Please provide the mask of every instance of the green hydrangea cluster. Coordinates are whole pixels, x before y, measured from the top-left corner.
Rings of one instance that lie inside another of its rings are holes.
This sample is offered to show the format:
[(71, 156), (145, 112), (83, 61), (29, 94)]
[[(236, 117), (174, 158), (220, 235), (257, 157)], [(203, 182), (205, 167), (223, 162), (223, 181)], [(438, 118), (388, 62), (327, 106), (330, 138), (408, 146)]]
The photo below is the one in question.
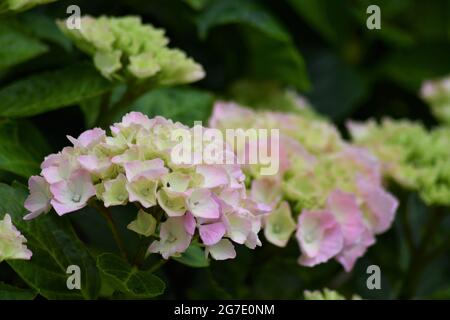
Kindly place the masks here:
[(429, 205), (450, 205), (450, 128), (444, 127), (428, 130), (419, 123), (403, 120), (396, 121), (385, 118), (381, 123), (377, 124), (373, 120), (364, 124), (358, 123), (349, 123), (349, 129), (355, 142), (372, 150), (383, 162), (383, 171), (385, 175), (391, 178), (404, 187), (418, 191), (422, 199)]
[(196, 62), (179, 49), (171, 49), (167, 47), (169, 41), (162, 29), (158, 29), (149, 24), (143, 24), (139, 16), (128, 16), (119, 18), (102, 16), (98, 18), (84, 15), (81, 19), (81, 29), (69, 29), (64, 21), (57, 21), (59, 27), (75, 44), (79, 49), (92, 56), (95, 66), (106, 78), (123, 80), (132, 79), (150, 79), (158, 85), (170, 85), (194, 82), (204, 77), (205, 73), (201, 65)]
[(37, 5), (45, 4), (48, 3), (56, 1), (57, 0), (0, 0), (0, 13), (8, 11), (23, 11), (31, 8)]
[[(321, 291), (320, 290), (310, 291), (304, 291), (304, 294), (305, 300), (346, 300), (346, 298), (342, 295), (336, 291), (326, 288)], [(361, 297), (357, 295), (353, 295), (351, 299), (352, 300), (361, 300)]]
[(421, 91), (421, 96), (431, 107), (431, 109), (435, 117), (441, 121), (446, 124), (450, 124), (450, 75), (441, 79), (425, 81), (422, 86)]

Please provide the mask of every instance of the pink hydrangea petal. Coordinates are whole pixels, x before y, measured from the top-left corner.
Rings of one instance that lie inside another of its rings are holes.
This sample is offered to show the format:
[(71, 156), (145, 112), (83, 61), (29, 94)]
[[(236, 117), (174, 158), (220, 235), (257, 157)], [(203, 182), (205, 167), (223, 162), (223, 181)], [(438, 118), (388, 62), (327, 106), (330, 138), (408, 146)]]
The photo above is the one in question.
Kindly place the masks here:
[(276, 177), (261, 177), (252, 181), (251, 190), (251, 198), (263, 208), (267, 207), (270, 211), (277, 205), (282, 196), (281, 181)]
[(368, 180), (361, 176), (358, 176), (357, 181), (358, 189), (364, 199), (366, 207), (367, 207), (369, 216), (368, 221), (371, 228), (375, 234), (382, 233), (389, 229), (395, 217), (395, 214), (398, 207), (398, 201), (394, 196), (387, 192), (379, 185), (373, 184)]
[(77, 204), (69, 202), (63, 203), (60, 202), (52, 198), (51, 203), (52, 207), (54, 208), (57, 214), (61, 216), (67, 213), (77, 211), (81, 209), (86, 206), (87, 203), (81, 204)]
[(84, 132), (76, 139), (70, 136), (66, 137), (72, 142), (75, 147), (88, 148), (89, 148), (103, 141), (106, 136), (105, 132), (103, 129), (97, 128), (93, 128), (95, 129), (91, 129)]
[(342, 250), (344, 241), (342, 231), (333, 214), (327, 211), (309, 211), (305, 210), (300, 214), (296, 236), (303, 254), (299, 259), (299, 263), (302, 265), (311, 267), (329, 260)]
[(132, 181), (140, 177), (144, 177), (148, 179), (154, 180), (159, 178), (165, 175), (169, 172), (167, 168), (164, 167), (164, 161), (158, 158), (150, 160), (142, 161), (134, 161), (128, 162), (124, 164), (127, 180), (131, 182)]
[(125, 127), (128, 127), (132, 125), (139, 125), (146, 129), (150, 129), (152, 126), (154, 122), (141, 112), (134, 112), (134, 111), (127, 114), (122, 118), (121, 125)]
[(184, 226), (187, 233), (191, 235), (194, 235), (196, 226), (196, 222), (194, 216), (189, 212), (187, 212), (184, 216)]
[(96, 190), (91, 180), (90, 174), (84, 170), (81, 169), (74, 172), (67, 181), (61, 181), (54, 184), (50, 185), (50, 190), (54, 198), (51, 203), (57, 213), (61, 215), (70, 212), (78, 210), (86, 205), (89, 199), (96, 194)]
[(344, 238), (346, 244), (355, 242), (366, 229), (364, 222), (362, 213), (359, 208), (357, 202), (356, 197), (352, 194), (340, 191), (341, 190), (335, 190), (329, 195), (328, 202), (328, 208), (334, 215), (336, 219), (341, 226)]
[(190, 195), (187, 200), (188, 209), (194, 216), (202, 218), (207, 218), (214, 219), (220, 217), (220, 207), (217, 201), (213, 197), (212, 192), (208, 189), (196, 189)]
[(60, 174), (59, 169), (57, 166), (51, 166), (44, 168), (41, 173), (42, 175), (49, 184), (52, 184), (58, 182), (62, 180), (62, 178)]
[(209, 127), (217, 128), (218, 127), (223, 127), (221, 122), (230, 123), (228, 122), (240, 121), (252, 118), (254, 114), (250, 109), (243, 108), (238, 105), (234, 103), (221, 101), (217, 101), (214, 105), (212, 115), (209, 121)]
[(43, 169), (52, 166), (56, 166), (60, 160), (61, 158), (61, 154), (59, 153), (57, 154), (51, 154), (45, 157), (44, 161), (41, 164), (41, 169)]
[(216, 223), (200, 225), (199, 230), (200, 237), (205, 245), (213, 245), (220, 241), (224, 235), (226, 230), (225, 227), (222, 222), (218, 222)]
[(183, 253), (189, 247), (192, 237), (191, 235), (186, 232), (184, 225), (184, 217), (171, 217), (161, 224), (160, 233), (160, 241), (154, 241), (150, 246), (148, 252), (159, 253), (166, 259), (175, 254)]
[(28, 183), (30, 194), (25, 201), (24, 206), (30, 213), (23, 218), (26, 220), (32, 219), (43, 213), (47, 213), (51, 208), (50, 201), (52, 197), (49, 188), (49, 186), (45, 179), (40, 176), (30, 176)]
[(343, 266), (346, 272), (350, 272), (353, 268), (356, 260), (364, 255), (368, 247), (375, 243), (375, 239), (371, 232), (367, 228), (361, 235), (359, 239), (355, 240), (353, 243), (346, 245), (340, 253), (336, 256), (336, 260)]
[(219, 166), (209, 165), (200, 165), (196, 167), (196, 172), (203, 176), (204, 180), (202, 187), (207, 188), (213, 188), (224, 185), (228, 183), (228, 177), (227, 173), (224, 168)]
[(111, 162), (107, 159), (100, 159), (96, 156), (94, 155), (82, 155), (78, 157), (78, 161), (83, 169), (87, 170), (88, 172), (97, 174), (102, 172), (106, 170), (111, 166)]

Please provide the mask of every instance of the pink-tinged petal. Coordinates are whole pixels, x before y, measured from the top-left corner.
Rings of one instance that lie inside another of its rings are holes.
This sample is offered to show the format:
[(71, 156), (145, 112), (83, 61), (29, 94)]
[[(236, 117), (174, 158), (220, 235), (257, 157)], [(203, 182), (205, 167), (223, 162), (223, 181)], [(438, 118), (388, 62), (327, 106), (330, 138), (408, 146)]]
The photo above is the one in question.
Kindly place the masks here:
[(235, 242), (240, 244), (244, 244), (248, 239), (249, 235), (252, 231), (252, 220), (247, 216), (239, 214), (236, 212), (231, 212), (231, 213), (224, 215), (224, 220), (226, 224), (226, 234), (229, 238)]
[(329, 260), (342, 250), (344, 242), (342, 231), (338, 223), (332, 214), (327, 211), (309, 211), (305, 210), (299, 215), (298, 228), (296, 234), (302, 253), (302, 255), (299, 259), (299, 263), (302, 265), (311, 267)]
[(336, 157), (348, 163), (350, 163), (357, 169), (360, 174), (364, 175), (368, 180), (375, 184), (381, 184), (382, 180), (381, 168), (381, 164), (377, 158), (369, 152), (369, 150), (363, 148), (352, 146), (346, 146)]
[(153, 180), (160, 178), (169, 173), (168, 169), (164, 165), (164, 161), (158, 158), (150, 160), (142, 161), (132, 161), (124, 164), (127, 180), (131, 182), (137, 178), (142, 177)]
[(55, 166), (51, 166), (43, 169), (41, 173), (42, 175), (49, 184), (52, 184), (60, 181), (64, 179), (60, 176), (59, 168)]
[(0, 222), (0, 263), (4, 260), (13, 260), (17, 259), (28, 260), (32, 257), (32, 253), (26, 246), (27, 239), (23, 236), (19, 230), (15, 227), (13, 223), (10, 215), (6, 213), (3, 218)]
[(52, 166), (56, 166), (59, 162), (61, 158), (61, 154), (59, 153), (57, 154), (51, 154), (45, 157), (44, 161), (41, 164), (41, 169), (43, 169)]
[(273, 209), (278, 203), (280, 201), (282, 194), (281, 185), (281, 181), (276, 177), (262, 177), (252, 181), (251, 190), (251, 197), (254, 201), (262, 206), (262, 208), (270, 208), (269, 210)]
[(122, 165), (126, 163), (139, 160), (141, 151), (139, 147), (137, 146), (132, 146), (123, 153), (123, 154), (112, 157), (111, 162), (115, 164), (118, 164)]
[(71, 141), (74, 146), (74, 147), (83, 148), (90, 148), (94, 146), (99, 143), (103, 142), (106, 136), (105, 132), (103, 129), (97, 128), (93, 128), (95, 129), (88, 130), (84, 132), (76, 139), (70, 136), (66, 137)]
[(99, 174), (107, 170), (111, 167), (111, 163), (108, 158), (105, 158), (101, 159), (94, 155), (82, 155), (78, 157), (78, 161), (82, 168), (86, 170), (91, 173), (98, 174)]
[(60, 159), (56, 165), (47, 167), (41, 170), (41, 174), (49, 184), (52, 184), (63, 180), (67, 180), (73, 172), (80, 168), (78, 161), (76, 161), (76, 157), (68, 152), (63, 152)]
[(150, 246), (148, 250), (149, 252), (158, 253), (162, 255), (164, 259), (168, 259), (171, 256), (182, 253), (189, 247), (192, 237), (191, 235), (186, 232), (184, 225), (184, 217), (171, 217), (161, 224), (160, 233), (160, 241), (154, 241)]
[(188, 209), (194, 216), (202, 218), (208, 218), (212, 219), (219, 218), (220, 214), (220, 207), (218, 203), (214, 198), (211, 191), (208, 189), (195, 189), (190, 195), (187, 199), (187, 203)]
[(187, 212), (184, 216), (184, 226), (187, 233), (191, 235), (194, 235), (196, 226), (196, 222), (194, 216), (189, 212)]
[(30, 176), (28, 183), (30, 194), (25, 201), (24, 206), (30, 213), (24, 217), (25, 220), (29, 220), (34, 218), (40, 215), (40, 214), (49, 212), (51, 208), (50, 201), (52, 197), (49, 189), (49, 185), (43, 177), (39, 176)]
[(71, 202), (62, 203), (52, 198), (51, 203), (52, 207), (55, 209), (56, 213), (60, 216), (64, 215), (64, 214), (80, 210), (81, 209), (86, 206), (87, 203), (79, 204), (78, 204)]
[(122, 118), (122, 122), (120, 124), (125, 127), (128, 127), (134, 125), (139, 125), (146, 129), (150, 129), (153, 126), (154, 120), (149, 119), (147, 116), (140, 112), (136, 112), (134, 111), (127, 114)]
[(359, 191), (364, 201), (364, 205), (365, 217), (372, 231), (376, 234), (382, 233), (389, 229), (395, 217), (395, 214), (398, 207), (398, 200), (392, 195), (384, 190), (380, 185), (374, 184), (360, 175), (357, 179), (358, 192)]
[(244, 108), (234, 103), (221, 101), (217, 101), (214, 106), (211, 118), (209, 120), (209, 127), (216, 128), (220, 128), (235, 127), (235, 125), (240, 123), (245, 122), (254, 117), (254, 112), (249, 109)]
[(212, 165), (200, 165), (196, 167), (196, 172), (203, 176), (204, 180), (202, 186), (204, 188), (213, 188), (224, 185), (228, 184), (228, 176), (226, 171), (223, 167)]
[(222, 191), (219, 196), (219, 199), (223, 201), (224, 203), (232, 208), (236, 208), (240, 205), (241, 199), (241, 192), (235, 189), (227, 188)]
[(236, 252), (232, 243), (227, 239), (222, 239), (217, 243), (213, 245), (206, 248), (206, 254), (211, 254), (212, 258), (216, 260), (221, 260), (234, 259), (236, 256)]
[(329, 195), (328, 202), (328, 208), (334, 215), (336, 219), (341, 226), (344, 237), (345, 244), (350, 244), (357, 240), (366, 229), (364, 222), (362, 213), (359, 208), (357, 202), (356, 197), (352, 194), (340, 191), (341, 190), (335, 190)]
[(67, 181), (61, 181), (54, 184), (50, 185), (50, 190), (54, 198), (51, 203), (55, 210), (59, 215), (78, 210), (85, 206), (90, 198), (96, 194), (96, 190), (91, 180), (90, 174), (84, 170), (80, 169), (72, 173), (72, 174)]
[(224, 235), (226, 231), (224, 224), (220, 222), (215, 223), (200, 225), (199, 229), (200, 239), (201, 237), (203, 243), (208, 246), (213, 245), (217, 243), (221, 240)]
[(367, 228), (361, 235), (361, 236), (352, 243), (345, 246), (341, 252), (336, 256), (336, 260), (343, 266), (346, 272), (350, 272), (352, 270), (357, 259), (365, 254), (367, 248), (375, 243), (375, 239), (371, 232)]

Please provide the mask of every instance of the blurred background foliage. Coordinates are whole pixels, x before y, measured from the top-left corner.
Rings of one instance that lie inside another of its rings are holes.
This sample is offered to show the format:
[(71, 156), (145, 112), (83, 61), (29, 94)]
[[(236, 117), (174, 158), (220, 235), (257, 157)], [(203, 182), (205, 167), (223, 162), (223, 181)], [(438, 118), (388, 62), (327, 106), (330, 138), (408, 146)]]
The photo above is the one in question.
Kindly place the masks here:
[[(82, 14), (119, 16), (139, 15), (143, 21), (165, 29), (173, 47), (179, 47), (204, 66), (207, 75), (202, 81), (190, 86), (160, 88), (146, 93), (130, 106), (130, 110), (142, 111), (150, 116), (161, 115), (190, 124), (194, 121), (208, 119), (214, 98), (243, 98), (236, 84), (257, 81), (261, 84), (251, 97), (244, 91), (247, 101), (262, 101), (273, 88), (292, 88), (303, 94), (320, 113), (330, 118), (342, 129), (345, 120), (390, 117), (416, 119), (431, 127), (436, 124), (427, 106), (417, 95), (423, 80), (450, 74), (450, 0), (438, 0), (165, 0), (67, 1), (63, 0), (28, 11), (14, 17), (0, 16), (0, 180), (9, 183), (16, 180), (25, 183), (29, 175), (37, 173), (43, 156), (67, 146), (66, 135), (76, 135), (93, 125), (101, 114), (99, 97), (103, 92), (113, 91), (112, 99), (120, 96), (124, 89), (103, 78), (92, 67), (88, 57), (76, 50), (55, 26), (54, 20), (67, 17), (66, 8), (73, 3), (80, 6)], [(349, 296), (355, 292), (364, 298), (397, 298), (414, 252), (408, 250), (397, 218), (393, 228), (381, 237), (350, 274), (345, 274), (337, 263), (331, 262), (312, 268), (300, 267), (296, 261), (300, 251), (293, 240), (284, 250), (265, 242), (263, 247), (251, 252), (243, 247), (234, 261), (212, 262), (209, 268), (194, 269), (170, 260), (160, 273), (167, 282), (166, 298), (301, 298), (304, 289), (335, 288)], [(450, 256), (446, 254), (426, 265), (417, 282), (417, 288), (408, 297), (435, 298), (450, 298)], [(70, 215), (78, 234), (95, 248), (115, 250), (101, 218), (84, 213)], [(414, 195), (403, 195), (401, 209), (413, 213), (414, 237), (419, 238), (429, 209)], [(382, 273), (382, 290), (368, 290), (366, 286), (366, 268), (371, 264), (380, 265)], [(367, 7), (375, 3), (381, 7), (381, 30), (366, 29)], [(10, 281), (13, 271), (3, 263), (0, 267), (0, 281)], [(134, 213), (117, 212), (114, 217), (125, 226)], [(123, 231), (131, 248), (138, 240), (128, 232)], [(438, 227), (445, 236), (450, 230), (450, 226), (443, 224)], [(195, 258), (186, 264), (202, 266)]]

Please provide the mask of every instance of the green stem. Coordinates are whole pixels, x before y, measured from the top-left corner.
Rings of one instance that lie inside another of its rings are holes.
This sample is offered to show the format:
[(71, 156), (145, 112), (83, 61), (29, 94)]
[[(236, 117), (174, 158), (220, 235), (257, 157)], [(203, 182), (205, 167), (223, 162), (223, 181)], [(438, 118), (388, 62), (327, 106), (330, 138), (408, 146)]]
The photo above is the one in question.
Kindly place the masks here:
[(160, 268), (168, 262), (168, 260), (162, 259), (156, 263), (150, 268), (147, 270), (150, 272), (154, 272)]
[(412, 252), (412, 256), (399, 294), (399, 299), (407, 299), (414, 297), (422, 275), (427, 265), (430, 261), (428, 252), (430, 246), (438, 228), (444, 216), (442, 210), (442, 208), (438, 207), (432, 213), (425, 232), (420, 244), (416, 250)]
[(105, 219), (110, 229), (117, 246), (121, 255), (124, 259), (128, 261), (128, 258), (126, 249), (122, 238), (112, 217), (111, 212), (107, 208), (102, 205), (104, 204), (93, 203), (93, 207), (97, 209), (97, 210)]
[(100, 127), (104, 128), (108, 126), (113, 121), (125, 110), (130, 107), (133, 101), (134, 101), (151, 88), (148, 83), (144, 83), (146, 84), (136, 85), (130, 84), (130, 86), (127, 90), (123, 95), (119, 101), (109, 108), (105, 114), (100, 113), (98, 123)]
[(102, 96), (100, 106), (100, 110), (95, 121), (96, 124), (99, 125), (101, 121), (103, 115), (108, 113), (109, 106), (111, 98), (111, 92), (107, 92)]

